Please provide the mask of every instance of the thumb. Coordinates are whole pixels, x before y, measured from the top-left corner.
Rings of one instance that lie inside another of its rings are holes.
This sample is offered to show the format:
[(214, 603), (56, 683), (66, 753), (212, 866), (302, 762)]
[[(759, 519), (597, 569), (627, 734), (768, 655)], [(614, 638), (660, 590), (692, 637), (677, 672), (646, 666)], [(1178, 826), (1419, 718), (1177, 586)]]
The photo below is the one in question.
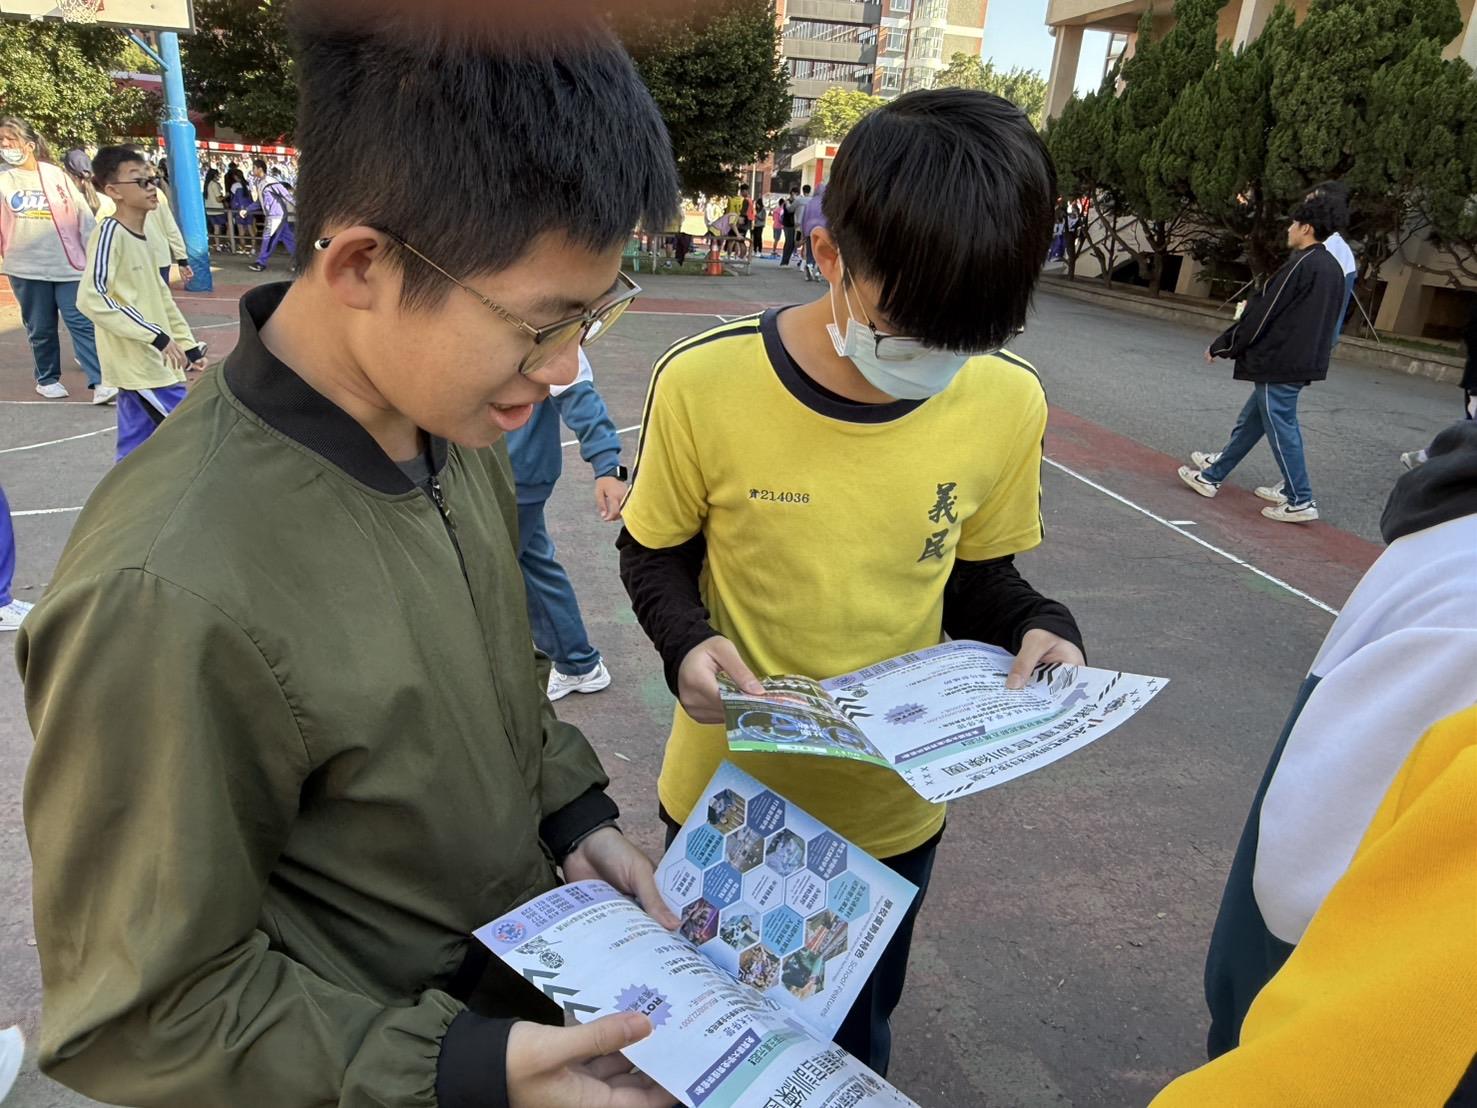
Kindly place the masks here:
[(549, 1070), (577, 1064), (615, 1053), (649, 1036), (653, 1028), (648, 1018), (637, 1013), (624, 1012), (607, 1016), (589, 1023), (559, 1029), (549, 1036), (548, 1048), (542, 1054)]
[(1007, 676), (1006, 688), (1013, 690), (1023, 689), (1029, 680), (1032, 673), (1040, 661), (1043, 651), (1039, 645), (1028, 645), (1023, 643), (1021, 651), (1018, 655)]
[(712, 656), (721, 671), (725, 673), (746, 693), (752, 695), (763, 695), (765, 691), (764, 687), (745, 664), (731, 641), (724, 639), (715, 645)]

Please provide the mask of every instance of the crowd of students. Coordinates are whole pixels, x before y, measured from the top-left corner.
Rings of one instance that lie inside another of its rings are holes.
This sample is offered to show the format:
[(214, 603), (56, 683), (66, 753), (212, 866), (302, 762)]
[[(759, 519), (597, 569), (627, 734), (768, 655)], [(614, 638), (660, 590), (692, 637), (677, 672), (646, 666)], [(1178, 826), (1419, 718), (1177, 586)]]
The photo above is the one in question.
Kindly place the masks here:
[[(665, 224), (678, 184), (661, 116), (623, 51), (597, 29), (527, 39), (477, 23), (433, 35), (390, 12), (365, 15), (303, 0), (297, 7), (302, 275), (244, 296), (238, 348), (90, 498), (41, 602), (20, 627), (18, 653), (36, 745), (24, 792), (44, 1001), (41, 1068), (87, 1096), (133, 1104), (645, 1106), (672, 1101), (617, 1053), (652, 1032), (647, 1017), (626, 1012), (577, 1027), (470, 938), (472, 929), (562, 881), (603, 878), (673, 928), (647, 858), (625, 837), (596, 752), (551, 706), (548, 663), (530, 642), (560, 637), (520, 578), (551, 572), (541, 507), (554, 478), (547, 427), (588, 399), (581, 348), (604, 336), (641, 290), (618, 267), (631, 226)], [(593, 406), (577, 418), (603, 518), (621, 517), (619, 573), (675, 700), (656, 798), (670, 832), (726, 757), (913, 881), (921, 892), (837, 1037), (840, 1045), (885, 1075), (916, 922), (945, 829), (946, 811), (861, 762), (805, 774), (785, 757), (728, 753), (718, 675), (756, 692), (755, 672), (840, 673), (953, 636), (995, 643), (1015, 652), (1014, 689), (1041, 663), (1082, 664), (1085, 638), (1068, 608), (1026, 582), (1013, 560), (1042, 542), (1040, 469), (1048, 406), (1036, 371), (1005, 348), (1024, 324), (1052, 232), (1056, 172), (1024, 113), (988, 93), (940, 89), (904, 95), (865, 118), (842, 142), (807, 248), (826, 289), (812, 302), (729, 322), (676, 343), (654, 366), (633, 471), (626, 474)], [(1471, 1088), (1477, 989), (1471, 918), (1477, 775), (1477, 570), (1477, 424), (1438, 437), (1428, 464), (1401, 480), (1386, 524), (1392, 544), (1335, 626), (1273, 761), (1226, 896), (1209, 973), (1217, 1059), (1161, 1093), (1163, 1106), (1433, 1103)], [(125, 151), (95, 158), (95, 179), (118, 206), (87, 251), (105, 335), (161, 352), (174, 374), (192, 352), (172, 319), (146, 342), (124, 296), (145, 297), (148, 168)], [(1330, 773), (1356, 723), (1378, 765), (1360, 761), (1356, 803)], [(1295, 884), (1296, 908), (1282, 915), (1266, 899)], [(1394, 671), (1403, 681), (1396, 710), (1381, 698)], [(533, 456), (511, 470), (502, 438)], [(385, 173), (384, 149), (417, 173)], [(1273, 811), (1303, 828), (1266, 832)], [(162, 373), (124, 388), (167, 390)], [(472, 113), (496, 126), (444, 127)]]

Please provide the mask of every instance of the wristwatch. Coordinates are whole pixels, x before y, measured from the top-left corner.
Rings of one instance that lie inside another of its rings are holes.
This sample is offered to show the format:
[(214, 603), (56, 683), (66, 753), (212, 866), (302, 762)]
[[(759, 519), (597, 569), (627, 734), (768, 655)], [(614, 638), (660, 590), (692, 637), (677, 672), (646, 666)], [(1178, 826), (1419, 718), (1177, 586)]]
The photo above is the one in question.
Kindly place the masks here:
[(597, 479), (602, 479), (608, 477), (613, 477), (624, 483), (629, 481), (629, 470), (623, 465), (617, 465), (614, 469), (597, 475)]

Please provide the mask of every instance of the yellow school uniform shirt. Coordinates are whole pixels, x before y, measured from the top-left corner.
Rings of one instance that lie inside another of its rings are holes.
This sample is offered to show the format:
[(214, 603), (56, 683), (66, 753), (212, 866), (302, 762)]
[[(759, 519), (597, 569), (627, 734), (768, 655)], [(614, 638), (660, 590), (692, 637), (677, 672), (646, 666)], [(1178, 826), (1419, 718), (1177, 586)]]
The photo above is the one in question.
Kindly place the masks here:
[(96, 326), (96, 341), (104, 385), (135, 391), (184, 383), (186, 375), (166, 362), (159, 346), (163, 338), (171, 338), (186, 352), (197, 344), (168, 287), (163, 282), (146, 238), (135, 234), (113, 217), (102, 219), (89, 238), (86, 264), (78, 294), (78, 306)]
[(1393, 781), (1343, 876), (1332, 888), (1284, 966), (1258, 994), (1247, 1015), (1237, 1048), (1172, 1083), (1152, 1102), (1152, 1108), (1296, 1108), (1327, 1105), (1342, 1108), (1392, 1108), (1446, 1105), (1464, 1078), (1468, 1095), (1477, 1070), (1477, 705), (1443, 720), (1424, 735)]
[[(795, 673), (824, 678), (941, 642), (944, 588), (956, 558), (986, 560), (1027, 551), (1041, 542), (1040, 495), (1041, 443), (1048, 413), (1043, 390), (1031, 366), (1009, 355), (973, 359), (943, 394), (922, 402), (860, 407), (826, 397), (800, 375), (781, 344), (774, 312), (724, 325), (678, 344), (657, 363), (649, 390), (625, 525), (637, 543), (670, 549), (702, 533), (707, 547), (700, 587), (715, 629), (733, 642), (758, 675)], [(731, 754), (723, 727), (696, 724), (678, 704), (657, 791), (669, 815), (684, 820), (719, 763), (726, 757), (872, 854), (892, 857), (925, 843), (942, 827), (946, 808), (924, 801), (892, 771), (856, 762), (786, 754)]]

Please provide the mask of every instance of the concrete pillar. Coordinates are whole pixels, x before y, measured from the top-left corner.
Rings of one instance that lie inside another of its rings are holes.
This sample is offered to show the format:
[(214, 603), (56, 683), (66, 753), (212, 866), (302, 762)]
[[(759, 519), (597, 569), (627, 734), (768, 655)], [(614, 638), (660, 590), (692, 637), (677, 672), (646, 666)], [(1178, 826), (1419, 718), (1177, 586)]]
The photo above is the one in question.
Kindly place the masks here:
[(1477, 67), (1477, 5), (1474, 5), (1473, 9), (1469, 12), (1466, 25), (1459, 38), (1460, 44), (1460, 56), (1476, 69)]
[(1402, 263), (1388, 280), (1375, 322), (1377, 329), (1383, 332), (1419, 337), (1422, 333), (1435, 290), (1424, 284), (1421, 272)]
[(1203, 298), (1210, 296), (1210, 284), (1205, 278), (1205, 268), (1198, 260), (1186, 254), (1182, 260), (1176, 285), (1173, 291), (1178, 295)]
[(1275, 8), (1277, 0), (1241, 0), (1241, 6), (1232, 42), (1233, 49), (1239, 49), (1260, 34), (1269, 16)]
[(1057, 117), (1072, 97), (1079, 63), (1084, 31), (1083, 26), (1059, 25), (1054, 28), (1055, 40), (1053, 57), (1049, 78), (1046, 109), (1047, 118)]

